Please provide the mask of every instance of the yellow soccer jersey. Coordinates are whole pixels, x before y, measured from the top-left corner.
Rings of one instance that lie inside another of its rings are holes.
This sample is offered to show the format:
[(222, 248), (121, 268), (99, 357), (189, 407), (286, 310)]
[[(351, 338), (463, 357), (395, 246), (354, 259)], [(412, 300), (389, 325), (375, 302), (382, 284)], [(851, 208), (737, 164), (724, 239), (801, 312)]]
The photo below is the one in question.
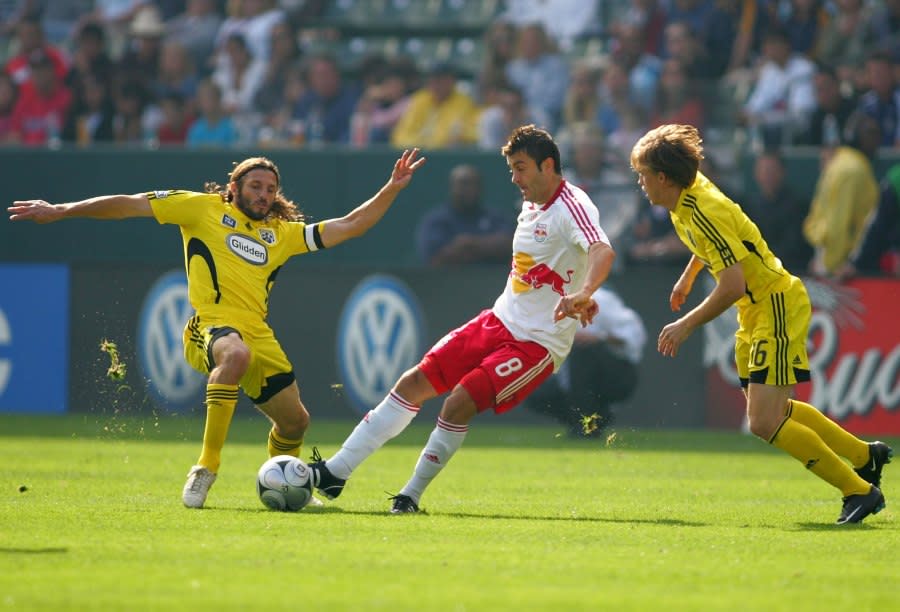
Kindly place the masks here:
[(722, 270), (740, 261), (746, 283), (745, 296), (736, 303), (738, 307), (759, 302), (773, 292), (786, 290), (790, 281), (790, 274), (783, 267), (781, 262), (769, 249), (758, 228), (741, 209), (738, 205), (726, 196), (708, 179), (699, 172), (694, 183), (683, 192), (677, 206), (670, 214), (675, 229), (681, 239), (698, 258), (702, 260), (711, 274), (717, 279)]
[(279, 269), (291, 256), (324, 248), (320, 237), (321, 223), (313, 225), (276, 219), (256, 221), (249, 218), (235, 206), (226, 202), (217, 194), (175, 190), (147, 192), (156, 220), (162, 224), (177, 224), (180, 228), (184, 245), (184, 256), (189, 288), (189, 299), (194, 309), (204, 318), (215, 319), (218, 313), (240, 313), (265, 319), (268, 311), (268, 297)]

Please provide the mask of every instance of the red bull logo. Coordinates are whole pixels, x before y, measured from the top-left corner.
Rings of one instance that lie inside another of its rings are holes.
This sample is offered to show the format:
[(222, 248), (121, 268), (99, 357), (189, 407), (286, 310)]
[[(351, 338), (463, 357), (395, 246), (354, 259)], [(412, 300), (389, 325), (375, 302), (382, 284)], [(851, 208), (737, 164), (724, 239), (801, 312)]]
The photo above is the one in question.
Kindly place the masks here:
[(566, 270), (566, 278), (544, 263), (535, 264), (531, 256), (521, 253), (516, 253), (514, 257), (514, 267), (511, 273), (513, 277), (513, 289), (518, 293), (531, 289), (538, 289), (545, 286), (549, 287), (556, 293), (562, 296), (566, 294), (565, 285), (570, 283), (574, 270)]

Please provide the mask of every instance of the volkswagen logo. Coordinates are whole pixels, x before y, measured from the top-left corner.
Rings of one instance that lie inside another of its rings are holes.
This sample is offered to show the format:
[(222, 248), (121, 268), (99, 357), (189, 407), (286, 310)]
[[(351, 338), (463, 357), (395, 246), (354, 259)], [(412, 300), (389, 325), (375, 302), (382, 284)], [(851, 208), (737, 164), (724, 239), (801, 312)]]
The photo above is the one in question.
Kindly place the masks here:
[(364, 414), (380, 402), (403, 372), (416, 363), (421, 356), (423, 333), (421, 308), (413, 292), (399, 279), (381, 274), (365, 278), (356, 286), (347, 300), (340, 316), (337, 343), (338, 366), (345, 392), (356, 410)]
[(189, 302), (187, 284), (184, 271), (171, 271), (159, 278), (150, 289), (143, 303), (138, 323), (138, 359), (143, 377), (148, 381), (148, 388), (159, 406), (180, 411), (187, 411), (202, 401), (202, 393), (205, 387), (205, 378), (190, 367), (184, 358), (182, 336), (184, 325), (194, 312)]

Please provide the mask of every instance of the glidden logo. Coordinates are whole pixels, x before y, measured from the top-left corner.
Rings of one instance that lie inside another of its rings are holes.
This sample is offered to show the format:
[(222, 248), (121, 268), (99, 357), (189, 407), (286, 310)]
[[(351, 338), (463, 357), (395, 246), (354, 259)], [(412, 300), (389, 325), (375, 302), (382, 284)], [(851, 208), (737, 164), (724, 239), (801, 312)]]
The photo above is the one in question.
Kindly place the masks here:
[(268, 258), (268, 252), (265, 246), (250, 237), (240, 234), (229, 234), (226, 239), (226, 243), (230, 250), (243, 259), (254, 265), (262, 265), (266, 263)]

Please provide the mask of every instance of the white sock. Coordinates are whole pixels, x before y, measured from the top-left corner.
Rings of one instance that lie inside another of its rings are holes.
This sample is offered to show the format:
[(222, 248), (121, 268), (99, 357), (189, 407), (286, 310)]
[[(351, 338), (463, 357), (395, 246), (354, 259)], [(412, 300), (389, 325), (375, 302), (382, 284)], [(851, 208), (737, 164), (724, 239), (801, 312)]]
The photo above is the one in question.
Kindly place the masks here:
[(326, 467), (337, 478), (348, 479), (351, 473), (368, 457), (390, 439), (402, 432), (419, 412), (420, 406), (409, 403), (393, 391), (378, 405), (367, 413), (347, 438), (338, 452), (326, 461)]
[(411, 478), (399, 493), (409, 496), (418, 504), (425, 489), (449, 461), (462, 444), (468, 431), (468, 425), (458, 425), (445, 421), (439, 417), (435, 428), (432, 432), (426, 445), (421, 454)]

